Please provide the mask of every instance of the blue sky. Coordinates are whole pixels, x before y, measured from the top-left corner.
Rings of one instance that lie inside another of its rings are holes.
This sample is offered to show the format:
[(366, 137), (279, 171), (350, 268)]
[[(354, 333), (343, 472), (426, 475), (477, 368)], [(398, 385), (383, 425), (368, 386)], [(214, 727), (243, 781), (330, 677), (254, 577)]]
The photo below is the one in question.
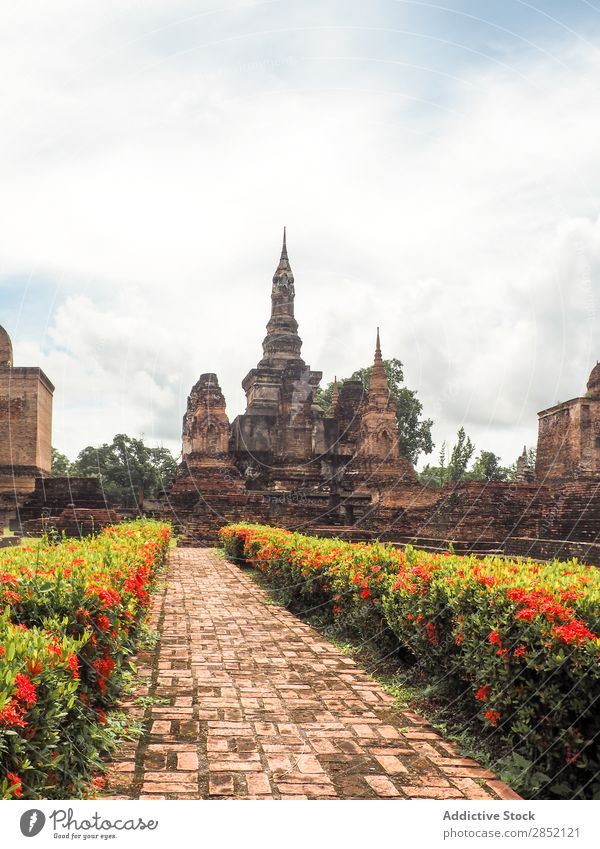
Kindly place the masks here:
[(57, 0), (50, 11), (39, 1), (0, 9), (0, 322), (12, 334), (17, 364), (41, 365), (55, 384), (54, 445), (69, 454), (125, 431), (179, 451), (180, 424), (188, 391), (202, 371), (218, 372), (231, 418), (245, 408), (241, 380), (259, 358), (283, 223), (287, 224), (304, 358), (330, 380), (371, 362), (375, 325), (381, 325), (384, 355), (402, 359), (408, 385), (418, 390), (426, 414), (434, 419), (437, 447), (463, 424), (479, 449), (494, 450), (508, 463), (536, 439), (536, 411), (580, 393), (600, 352), (598, 313), (600, 258), (599, 72), (600, 68), (600, 0), (559, 2), (376, 2), (275, 0), (271, 2), (88, 2), (85, 17), (75, 0)]

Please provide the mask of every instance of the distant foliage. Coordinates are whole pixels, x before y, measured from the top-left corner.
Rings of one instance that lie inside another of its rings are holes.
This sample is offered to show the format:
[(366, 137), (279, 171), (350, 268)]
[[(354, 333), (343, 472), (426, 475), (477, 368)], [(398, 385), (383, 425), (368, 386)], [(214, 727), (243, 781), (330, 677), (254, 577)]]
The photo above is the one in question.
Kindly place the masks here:
[(64, 477), (72, 474), (72, 466), (71, 462), (66, 455), (63, 454), (53, 447), (52, 449), (51, 470), (52, 477)]
[(448, 468), (448, 478), (452, 481), (459, 481), (464, 478), (468, 465), (475, 450), (475, 446), (465, 432), (464, 427), (461, 427), (457, 433), (457, 441), (452, 451)]
[(94, 477), (99, 478), (107, 500), (125, 507), (135, 507), (143, 498), (155, 498), (161, 489), (172, 481), (176, 472), (176, 461), (166, 448), (152, 448), (145, 445), (142, 439), (133, 438), (123, 434), (117, 434), (111, 444), (104, 444), (98, 447), (88, 446), (81, 451), (73, 464), (63, 455), (53, 449), (53, 475), (68, 475), (76, 477)]
[(446, 483), (466, 480), (479, 481), (509, 481), (515, 478), (515, 466), (504, 468), (501, 464), (501, 458), (493, 452), (482, 450), (476, 458), (471, 469), (468, 469), (469, 463), (475, 451), (475, 447), (470, 438), (466, 434), (462, 426), (457, 433), (457, 440), (451, 451), (449, 462), (446, 466), (446, 442), (442, 443), (439, 458), (439, 466), (426, 465), (419, 475), (420, 481), (430, 487), (439, 487)]

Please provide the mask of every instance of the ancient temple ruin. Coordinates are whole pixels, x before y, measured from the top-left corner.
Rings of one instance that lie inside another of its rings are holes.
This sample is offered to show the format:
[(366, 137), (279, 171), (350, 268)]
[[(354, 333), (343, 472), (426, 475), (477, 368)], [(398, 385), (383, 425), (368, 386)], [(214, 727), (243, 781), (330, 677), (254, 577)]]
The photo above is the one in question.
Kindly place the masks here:
[(13, 365), (13, 353), (11, 340), (5, 329), (0, 326), (0, 492), (15, 493), (25, 493), (33, 490), (36, 478), (50, 474), (51, 458), (52, 405), (54, 386), (40, 368)]
[(472, 481), (449, 483), (435, 490), (420, 484), (410, 461), (400, 453), (395, 405), (390, 394), (377, 330), (373, 368), (368, 389), (357, 379), (334, 384), (330, 408), (325, 412), (315, 399), (322, 373), (311, 368), (301, 356), (302, 346), (294, 313), (295, 285), (284, 234), (283, 248), (271, 285), (271, 310), (261, 358), (241, 382), (246, 395), (246, 411), (230, 422), (216, 373), (203, 373), (189, 395), (182, 431), (182, 458), (174, 483), (165, 494), (161, 507), (163, 516), (173, 519), (186, 544), (214, 542), (219, 526), (229, 521), (244, 520), (351, 538), (378, 537), (442, 550), (451, 540), (459, 550), (531, 554), (539, 557), (576, 555), (600, 563), (600, 365), (592, 370), (586, 395), (541, 412), (535, 475), (525, 448), (517, 463), (516, 479), (511, 483)]
[(587, 476), (600, 476), (600, 363), (596, 363), (590, 375), (585, 395), (556, 405), (540, 412), (536, 466), (536, 479), (542, 482), (574, 480)]
[(5, 329), (0, 326), (0, 530), (7, 527), (19, 533), (36, 534), (53, 528), (76, 536), (87, 533), (115, 520), (117, 514), (107, 508), (106, 501), (97, 478), (51, 477), (52, 443), (52, 411), (54, 386), (40, 367), (14, 366), (12, 341)]
[(217, 517), (285, 520), (287, 514), (298, 524), (347, 525), (372, 512), (373, 505), (392, 503), (399, 486), (416, 483), (416, 475), (410, 460), (402, 456), (399, 450), (396, 410), (383, 365), (379, 332), (377, 330), (373, 372), (367, 392), (360, 381), (347, 381), (334, 391), (331, 408), (327, 414), (315, 400), (322, 373), (311, 369), (301, 356), (302, 343), (294, 313), (295, 287), (284, 232), (283, 249), (271, 285), (271, 312), (262, 346), (264, 354), (255, 368), (251, 369), (241, 383), (246, 395), (246, 410), (229, 424), (223, 396), (215, 373), (203, 373), (190, 394), (183, 422), (182, 460), (177, 477), (167, 496), (169, 506), (186, 527), (201, 536), (219, 524)]

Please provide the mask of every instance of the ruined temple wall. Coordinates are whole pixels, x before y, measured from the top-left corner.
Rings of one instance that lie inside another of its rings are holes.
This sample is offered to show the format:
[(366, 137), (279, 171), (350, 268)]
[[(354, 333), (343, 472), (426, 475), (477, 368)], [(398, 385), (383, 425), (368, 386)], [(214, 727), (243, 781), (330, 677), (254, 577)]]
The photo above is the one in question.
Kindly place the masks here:
[(536, 462), (536, 478), (541, 481), (564, 478), (571, 476), (579, 453), (579, 407), (577, 399), (570, 401), (539, 413), (537, 453)]
[(581, 469), (584, 474), (593, 474), (600, 480), (600, 399), (582, 399), (581, 432)]
[(536, 468), (537, 481), (564, 480), (572, 479), (581, 474), (600, 473), (600, 401), (587, 398), (576, 398), (539, 413), (539, 423)]
[(33, 479), (39, 474), (50, 474), (51, 466), (52, 399), (54, 387), (39, 368), (0, 368), (0, 489), (11, 489), (17, 486), (27, 489), (33, 488)]
[(399, 530), (416, 535), (449, 540), (486, 540), (500, 542), (511, 536), (535, 536), (537, 532), (537, 523), (540, 512), (549, 503), (550, 495), (548, 488), (532, 484), (524, 484), (493, 482), (461, 482), (446, 485), (437, 491), (439, 496), (436, 502), (429, 505), (406, 510), (397, 526)]
[(540, 510), (535, 536), (544, 539), (555, 539), (583, 541), (593, 543), (600, 543), (600, 479), (591, 476), (551, 487), (549, 491), (551, 496)]

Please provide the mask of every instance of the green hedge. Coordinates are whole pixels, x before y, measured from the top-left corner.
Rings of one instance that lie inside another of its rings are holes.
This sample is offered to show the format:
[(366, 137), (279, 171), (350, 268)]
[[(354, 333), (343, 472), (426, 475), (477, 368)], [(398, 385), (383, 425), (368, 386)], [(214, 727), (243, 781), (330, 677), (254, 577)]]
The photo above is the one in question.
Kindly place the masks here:
[(157, 571), (165, 559), (171, 528), (155, 522), (136, 522), (105, 529), (100, 536), (83, 541), (67, 540), (57, 545), (43, 543), (0, 551), (0, 664), (0, 798), (68, 798), (83, 794), (93, 769), (100, 765), (100, 755), (115, 741), (107, 726), (107, 709), (113, 706), (122, 689), (124, 673), (129, 669), (128, 659), (135, 650), (136, 637), (148, 604)]
[(465, 706), (464, 696), (486, 735), (514, 752), (498, 767), (517, 789), (545, 798), (600, 798), (599, 770), (600, 695), (600, 570), (570, 562), (539, 563), (520, 559), (462, 557), (435, 554), (381, 544), (355, 544), (309, 537), (278, 529), (240, 524), (221, 528), (221, 538), (229, 557), (258, 567), (286, 605), (295, 611), (319, 611), (365, 636), (387, 635), (431, 670), (432, 675), (447, 682)]

